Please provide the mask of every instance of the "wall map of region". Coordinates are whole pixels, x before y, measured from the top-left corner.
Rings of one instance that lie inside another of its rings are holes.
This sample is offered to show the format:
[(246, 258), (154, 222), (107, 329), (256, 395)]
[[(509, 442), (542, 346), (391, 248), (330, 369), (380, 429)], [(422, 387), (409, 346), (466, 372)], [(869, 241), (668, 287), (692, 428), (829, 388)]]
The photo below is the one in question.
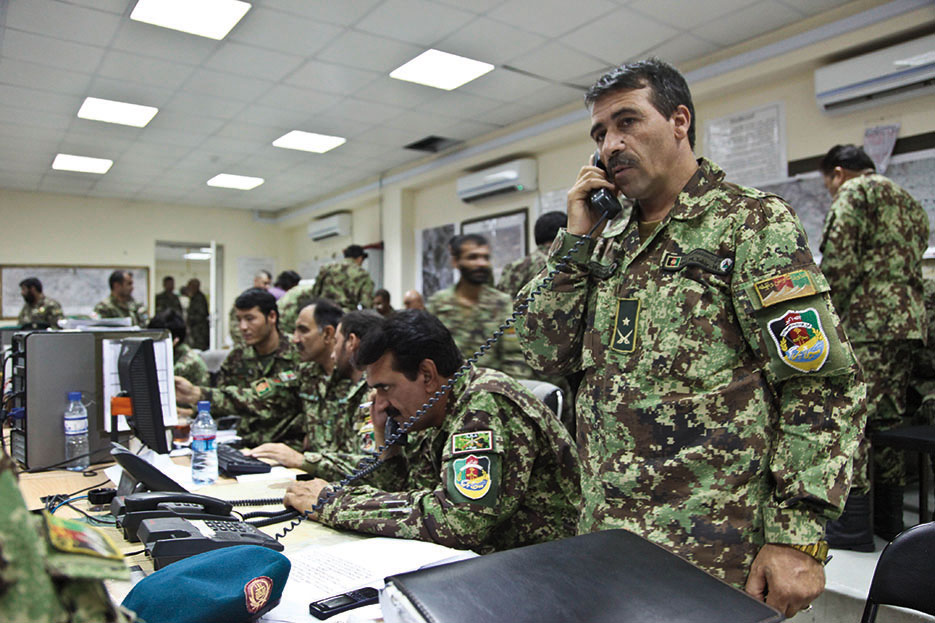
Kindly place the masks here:
[(0, 268), (0, 316), (9, 319), (16, 319), (24, 303), (20, 290), (19, 284), (24, 278), (37, 277), (43, 285), (43, 293), (61, 304), (65, 316), (86, 316), (91, 314), (95, 305), (110, 295), (108, 280), (110, 274), (118, 268), (131, 271), (134, 278), (133, 298), (148, 307), (149, 267), (79, 266), (70, 267), (60, 266), (29, 266), (7, 265)]

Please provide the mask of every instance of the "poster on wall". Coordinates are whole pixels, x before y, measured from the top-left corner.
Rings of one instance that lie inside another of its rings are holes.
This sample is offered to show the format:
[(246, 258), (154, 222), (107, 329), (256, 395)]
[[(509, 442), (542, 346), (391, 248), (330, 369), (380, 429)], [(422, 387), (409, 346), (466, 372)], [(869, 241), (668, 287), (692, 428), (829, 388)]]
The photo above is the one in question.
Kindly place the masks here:
[(494, 283), (498, 282), (505, 266), (514, 261), (523, 257), (527, 254), (527, 209), (523, 208), (517, 211), (463, 222), (461, 228), (461, 234), (479, 234), (483, 236), (489, 241), (491, 249), (491, 262), (493, 266)]
[(421, 261), (421, 266), (417, 273), (417, 279), (416, 288), (426, 301), (433, 293), (453, 285), (455, 281), (454, 273), (450, 261), (449, 242), (455, 234), (456, 224), (448, 224), (437, 227), (422, 229), (416, 237), (418, 248), (416, 257)]
[(786, 133), (784, 103), (776, 103), (705, 122), (705, 155), (725, 171), (727, 181), (746, 186), (754, 186), (786, 179), (788, 175), (786, 155)]

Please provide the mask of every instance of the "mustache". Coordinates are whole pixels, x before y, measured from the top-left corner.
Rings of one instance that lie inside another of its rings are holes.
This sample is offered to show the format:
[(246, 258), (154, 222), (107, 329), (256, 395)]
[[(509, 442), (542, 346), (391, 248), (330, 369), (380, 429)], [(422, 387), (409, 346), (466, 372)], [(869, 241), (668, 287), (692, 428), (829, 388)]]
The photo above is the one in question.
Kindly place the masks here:
[(402, 415), (400, 411), (396, 407), (388, 406), (385, 410), (386, 415), (394, 419)]
[(611, 170), (619, 166), (635, 166), (638, 164), (638, 160), (623, 154), (618, 153), (610, 157), (608, 161), (608, 165)]

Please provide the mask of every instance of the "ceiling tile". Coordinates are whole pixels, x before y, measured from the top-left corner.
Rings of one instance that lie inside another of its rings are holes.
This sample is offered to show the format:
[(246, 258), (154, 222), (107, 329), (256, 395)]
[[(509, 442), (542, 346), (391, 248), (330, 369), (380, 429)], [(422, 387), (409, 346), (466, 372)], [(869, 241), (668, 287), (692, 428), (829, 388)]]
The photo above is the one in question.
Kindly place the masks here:
[(66, 133), (60, 146), (60, 151), (79, 150), (83, 153), (94, 151), (110, 154), (108, 158), (115, 159), (126, 151), (133, 143), (135, 137), (131, 136), (104, 135), (100, 133), (89, 133), (73, 129)]
[(367, 85), (378, 77), (380, 73), (349, 68), (334, 64), (311, 60), (284, 81), (295, 86), (310, 88), (319, 91), (346, 95), (350, 95)]
[(214, 40), (148, 24), (130, 20), (124, 20), (112, 44), (113, 48), (137, 54), (193, 65), (199, 65), (221, 44)]
[(265, 0), (263, 4), (267, 7), (326, 22), (348, 26), (355, 23), (379, 4), (381, 0), (342, 0), (338, 2), (331, 0)]
[(225, 42), (203, 65), (208, 68), (239, 75), (256, 77), (275, 82), (292, 72), (305, 61), (302, 57), (264, 49), (259, 47), (230, 42)]
[(424, 52), (426, 48), (358, 31), (347, 31), (330, 43), (316, 55), (318, 59), (344, 66), (384, 73), (388, 73)]
[(685, 31), (691, 30), (702, 24), (717, 20), (721, 17), (755, 3), (760, 0), (705, 0), (705, 2), (685, 2), (681, 0), (636, 0), (628, 5), (629, 8), (663, 23)]
[(238, 161), (242, 159), (246, 156), (256, 152), (261, 144), (255, 141), (247, 140), (241, 140), (226, 136), (219, 136), (215, 135), (209, 137), (202, 143), (198, 146), (198, 150), (207, 152), (229, 154), (233, 161)]
[(154, 144), (164, 144), (186, 147), (194, 147), (204, 140), (205, 136), (170, 130), (166, 130), (151, 128), (147, 128), (144, 134), (145, 141)]
[(438, 98), (442, 92), (438, 89), (405, 81), (395, 80), (386, 75), (378, 78), (359, 91), (355, 93), (355, 97), (369, 101), (382, 102), (406, 108), (411, 108), (416, 106), (428, 99)]
[(238, 116), (238, 120), (252, 124), (276, 128), (283, 131), (272, 140), (274, 140), (290, 129), (294, 129), (303, 124), (309, 119), (310, 115), (302, 112), (249, 104)]
[(519, 104), (513, 103), (500, 105), (496, 108), (486, 112), (479, 118), (480, 120), (493, 125), (504, 126), (510, 125), (514, 123), (526, 121), (540, 112), (524, 103)]
[(180, 114), (191, 114), (202, 115), (222, 119), (231, 119), (243, 112), (248, 107), (244, 102), (227, 99), (223, 99), (209, 95), (181, 91), (173, 95), (165, 106)]
[(256, 103), (265, 106), (290, 110), (301, 111), (309, 115), (325, 110), (341, 101), (341, 96), (333, 93), (328, 93), (284, 85), (276, 85), (258, 99)]
[(74, 71), (66, 71), (29, 62), (4, 58), (0, 58), (0, 83), (19, 85), (37, 89), (60, 92), (79, 93), (86, 91), (92, 79), (91, 73), (81, 73)]
[(545, 37), (484, 17), (479, 17), (438, 42), (437, 47), (443, 51), (498, 65), (508, 62), (514, 58), (529, 51), (545, 42)]
[(521, 100), (533, 92), (549, 85), (547, 81), (503, 68), (498, 68), (459, 88), (456, 92), (485, 97), (506, 102)]
[(527, 105), (538, 113), (546, 112), (573, 103), (579, 104), (583, 109), (584, 105), (584, 89), (579, 90), (561, 85), (551, 85), (524, 99), (524, 101)]
[(406, 111), (406, 109), (386, 104), (381, 104), (353, 98), (346, 98), (330, 109), (323, 113), (327, 115), (342, 116), (352, 119), (359, 119), (368, 126), (377, 123), (382, 123)]
[(433, 3), (427, 0), (386, 0), (357, 23), (356, 27), (361, 30), (423, 46), (431, 46), (441, 39), (467, 24), (475, 16), (457, 8)]
[(0, 187), (18, 190), (38, 190), (38, 186), (42, 178), (42, 174), (34, 172), (25, 173), (12, 171), (7, 168), (4, 161), (0, 160)]
[(53, 128), (64, 131), (69, 127), (72, 120), (72, 116), (68, 115), (48, 113), (40, 111), (23, 108), (18, 108), (0, 107), (0, 122), (19, 124), (26, 126), (37, 126), (45, 128)]
[[(584, 54), (601, 59), (610, 67), (616, 66), (628, 60), (642, 58), (647, 50), (678, 34), (677, 30), (653, 20), (642, 16), (629, 9), (619, 9), (608, 16), (564, 36), (562, 42)], [(627, 36), (620, 37), (621, 23), (626, 25)]]
[(221, 129), (216, 132), (217, 136), (224, 137), (241, 141), (251, 141), (255, 149), (264, 144), (270, 143), (281, 135), (279, 131), (275, 128), (267, 125), (258, 125), (237, 120), (226, 123)]
[(104, 48), (65, 41), (9, 28), (4, 30), (3, 35), (0, 39), (0, 57), (14, 59), (24, 60), (60, 69), (91, 73), (97, 68), (104, 55)]
[(479, 137), (498, 129), (497, 125), (477, 120), (463, 120), (453, 124), (447, 129), (448, 137), (467, 141), (473, 138)]
[(145, 84), (103, 77), (96, 77), (87, 90), (87, 95), (99, 98), (157, 107), (163, 109), (172, 96), (172, 92), (166, 89), (159, 88), (157, 85)]
[(502, 0), (473, 0), (470, 2), (465, 2), (462, 0), (436, 0), (438, 3), (457, 7), (464, 10), (468, 10), (477, 13), (486, 13), (502, 3)]
[(559, 43), (550, 42), (514, 60), (511, 65), (537, 76), (554, 81), (565, 81), (584, 72), (601, 70), (606, 67), (607, 63), (585, 55)]
[(329, 42), (341, 33), (341, 28), (336, 25), (299, 17), (293, 14), (270, 10), (263, 6), (255, 6), (234, 29), (227, 38), (227, 40), (275, 50), (304, 57), (312, 56)]
[(51, 142), (43, 141), (33, 141), (21, 138), (5, 139), (0, 147), (0, 160), (5, 164), (0, 168), (23, 172), (37, 169), (41, 172), (49, 168), (55, 155), (58, 151), (60, 141)]
[(465, 118), (472, 117), (498, 106), (501, 102), (488, 98), (455, 91), (444, 92), (440, 98), (425, 103), (416, 107), (415, 111), (430, 112), (453, 117)]
[(45, 192), (76, 194), (82, 195), (91, 189), (97, 180), (89, 178), (98, 176), (93, 174), (70, 173), (58, 171), (52, 171), (44, 176), (38, 187), (40, 191)]
[(198, 69), (191, 76), (182, 89), (188, 92), (208, 95), (224, 99), (228, 99), (246, 102), (251, 102), (255, 100), (272, 86), (272, 82), (233, 74), (205, 69)]
[(61, 131), (50, 128), (41, 128), (33, 126), (23, 126), (18, 124), (6, 123), (0, 123), (0, 143), (0, 148), (4, 148), (4, 141), (11, 138), (22, 138), (37, 141), (56, 142), (61, 139)]
[(134, 82), (157, 87), (166, 92), (175, 91), (194, 73), (195, 67), (181, 63), (175, 63), (151, 57), (143, 56), (117, 50), (110, 50), (104, 57), (97, 72), (102, 76), (116, 80)]
[(126, 0), (67, 0), (72, 4), (107, 12), (113, 13), (120, 16), (129, 15), (130, 9)]
[(67, 95), (63, 95), (16, 86), (0, 84), (0, 106), (7, 106), (31, 109), (67, 115), (76, 114), (83, 100), (79, 97)]
[(423, 138), (428, 134), (432, 133), (429, 128), (405, 129), (406, 128), (399, 129), (385, 125), (370, 128), (362, 139), (369, 143), (391, 147), (397, 147), (402, 148), (403, 146)]
[(6, 27), (64, 40), (106, 47), (111, 41), (121, 22), (120, 16), (52, 0), (11, 0), (6, 8), (5, 21)]
[(653, 56), (660, 58), (676, 66), (696, 59), (702, 56), (712, 53), (718, 49), (715, 45), (688, 34), (681, 34), (646, 52), (646, 57)]
[(156, 130), (169, 130), (189, 133), (195, 135), (208, 136), (213, 134), (226, 124), (224, 120), (213, 117), (178, 112), (170, 108), (161, 112), (148, 124), (147, 129)]
[(510, 0), (488, 12), (487, 16), (514, 26), (523, 30), (534, 32), (549, 37), (557, 37), (617, 8), (615, 4), (606, 0), (591, 0), (587, 2), (569, 2), (565, 0)]
[(795, 10), (776, 2), (765, 1), (734, 12), (717, 20), (713, 21), (694, 29), (694, 33), (703, 39), (725, 46), (730, 46), (755, 37), (759, 35), (782, 27), (802, 18), (802, 14)]
[(847, 4), (849, 0), (781, 0), (781, 2), (799, 11), (808, 15), (813, 15)]

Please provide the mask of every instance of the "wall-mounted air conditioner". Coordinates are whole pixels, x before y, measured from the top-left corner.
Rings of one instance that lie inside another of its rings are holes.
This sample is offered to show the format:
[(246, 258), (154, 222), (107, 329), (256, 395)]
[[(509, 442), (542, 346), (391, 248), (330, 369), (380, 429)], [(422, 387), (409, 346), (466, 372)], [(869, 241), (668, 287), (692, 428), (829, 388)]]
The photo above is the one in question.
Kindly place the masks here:
[(459, 178), (456, 185), (457, 195), (462, 201), (469, 202), (507, 193), (528, 191), (537, 189), (537, 164), (535, 159), (526, 158), (515, 160), (469, 174)]
[(341, 237), (350, 236), (352, 231), (352, 217), (351, 213), (345, 212), (341, 212), (310, 222), (307, 229), (308, 237), (315, 241), (333, 237)]
[(823, 111), (831, 113), (849, 111), (899, 99), (935, 92), (935, 35), (929, 35), (825, 66), (816, 70), (814, 76), (816, 99), (819, 106)]

